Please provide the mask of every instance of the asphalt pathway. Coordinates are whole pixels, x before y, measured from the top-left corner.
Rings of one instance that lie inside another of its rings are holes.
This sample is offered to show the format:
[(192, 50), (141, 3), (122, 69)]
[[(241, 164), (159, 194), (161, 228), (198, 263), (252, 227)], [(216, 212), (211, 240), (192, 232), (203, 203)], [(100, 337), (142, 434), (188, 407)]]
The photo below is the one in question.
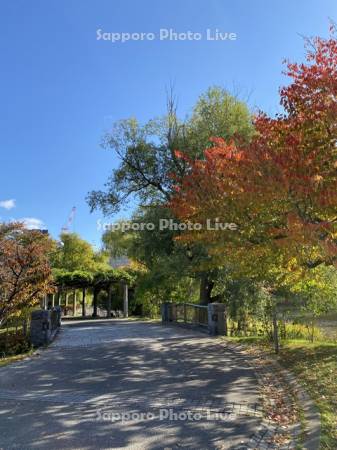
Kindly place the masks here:
[(220, 345), (217, 340), (197, 331), (174, 327), (166, 327), (156, 323), (125, 320), (70, 322), (63, 325), (58, 337), (48, 349), (40, 351), (32, 357), (0, 369), (0, 449), (168, 449), (233, 449), (242, 448), (256, 430), (261, 421), (258, 412), (259, 404), (257, 383), (252, 370), (241, 356)]

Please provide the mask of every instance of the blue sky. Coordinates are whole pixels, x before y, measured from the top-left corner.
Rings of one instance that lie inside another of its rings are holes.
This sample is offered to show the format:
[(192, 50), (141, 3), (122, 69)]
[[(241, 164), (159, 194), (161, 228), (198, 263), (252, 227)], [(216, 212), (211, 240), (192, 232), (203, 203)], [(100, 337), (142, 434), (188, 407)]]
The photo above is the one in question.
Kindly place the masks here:
[[(101, 188), (117, 162), (112, 152), (101, 149), (99, 143), (104, 130), (115, 120), (135, 116), (142, 122), (165, 112), (165, 87), (174, 82), (181, 116), (189, 113), (198, 96), (212, 84), (239, 89), (244, 97), (248, 96), (251, 108), (261, 108), (273, 115), (278, 109), (278, 87), (286, 82), (281, 73), (283, 59), (301, 60), (303, 56), (303, 42), (300, 35), (327, 35), (329, 17), (337, 21), (337, 0), (142, 0), (0, 0), (0, 150), (1, 154), (0, 205), (0, 220), (29, 218), (32, 226), (42, 221), (56, 238), (72, 207), (78, 208), (72, 229), (99, 246), (100, 234), (95, 227), (101, 213), (90, 214), (85, 198), (88, 191)], [(162, 27), (183, 33), (189, 30), (206, 35), (206, 29), (237, 33), (236, 41), (160, 41), (157, 36)], [(131, 32), (156, 33), (154, 41), (130, 41), (125, 43), (97, 40), (97, 28), (107, 32)]]

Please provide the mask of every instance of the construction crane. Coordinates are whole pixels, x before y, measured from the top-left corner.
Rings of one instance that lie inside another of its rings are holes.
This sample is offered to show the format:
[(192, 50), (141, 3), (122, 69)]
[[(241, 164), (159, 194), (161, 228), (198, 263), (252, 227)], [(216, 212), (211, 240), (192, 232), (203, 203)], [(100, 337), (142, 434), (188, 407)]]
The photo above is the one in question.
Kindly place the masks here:
[(70, 228), (74, 220), (74, 219), (76, 212), (76, 207), (74, 207), (72, 208), (67, 221), (64, 225), (61, 230), (61, 234), (65, 233), (69, 233), (70, 232)]

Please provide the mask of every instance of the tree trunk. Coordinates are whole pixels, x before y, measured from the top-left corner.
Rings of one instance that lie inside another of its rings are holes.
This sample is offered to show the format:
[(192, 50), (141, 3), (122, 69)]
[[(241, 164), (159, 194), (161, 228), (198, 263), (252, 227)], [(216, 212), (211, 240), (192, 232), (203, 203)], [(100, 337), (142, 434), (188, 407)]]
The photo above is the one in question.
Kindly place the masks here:
[(224, 335), (227, 336), (228, 336), (228, 322), (227, 313), (225, 310), (224, 317)]
[(28, 325), (27, 323), (27, 319), (24, 319), (23, 322), (23, 334), (26, 338), (27, 334)]
[(123, 306), (124, 318), (128, 318), (128, 307), (129, 309), (128, 302), (128, 285), (126, 284), (124, 284), (123, 293)]
[(59, 288), (58, 287), (56, 298), (57, 306), (61, 306), (61, 293)]
[(76, 311), (77, 307), (76, 302), (76, 290), (74, 290), (73, 293), (73, 317), (77, 316), (76, 315)]
[(110, 318), (111, 318), (111, 312), (112, 296), (112, 285), (110, 284), (108, 289), (108, 293), (107, 308), (107, 317)]
[(86, 288), (82, 288), (82, 317), (85, 317), (86, 315), (86, 306), (85, 302), (86, 300)]
[(68, 292), (66, 292), (65, 297), (65, 305), (64, 314), (65, 316), (68, 315), (68, 294), (69, 296)]
[(97, 317), (97, 308), (98, 292), (99, 292), (98, 289), (94, 288), (93, 295), (93, 312), (92, 316), (95, 317)]
[(202, 305), (206, 305), (210, 303), (211, 303), (212, 298), (211, 297), (211, 293), (214, 286), (214, 282), (209, 278), (209, 274), (206, 272), (201, 275), (200, 284), (200, 292), (199, 303)]
[(310, 338), (312, 343), (314, 342), (315, 332), (315, 323), (314, 318), (311, 322), (311, 336)]
[(275, 353), (278, 354), (279, 352), (279, 337), (278, 326), (277, 317), (276, 308), (274, 308), (273, 315), (273, 337)]

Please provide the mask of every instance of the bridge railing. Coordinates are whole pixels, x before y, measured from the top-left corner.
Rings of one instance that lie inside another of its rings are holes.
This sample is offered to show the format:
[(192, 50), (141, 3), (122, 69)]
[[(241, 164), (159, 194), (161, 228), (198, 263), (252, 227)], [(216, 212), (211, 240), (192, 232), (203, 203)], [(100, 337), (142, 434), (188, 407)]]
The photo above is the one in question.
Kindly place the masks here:
[(205, 327), (208, 327), (208, 309), (207, 305), (198, 305), (190, 303), (184, 303), (182, 304), (176, 304), (176, 321), (179, 322), (187, 323)]
[(167, 323), (188, 324), (203, 328), (208, 330), (209, 334), (214, 335), (223, 334), (227, 333), (225, 308), (224, 304), (218, 303), (213, 303), (206, 305), (201, 305), (190, 303), (177, 303), (167, 302), (162, 305), (162, 322)]

